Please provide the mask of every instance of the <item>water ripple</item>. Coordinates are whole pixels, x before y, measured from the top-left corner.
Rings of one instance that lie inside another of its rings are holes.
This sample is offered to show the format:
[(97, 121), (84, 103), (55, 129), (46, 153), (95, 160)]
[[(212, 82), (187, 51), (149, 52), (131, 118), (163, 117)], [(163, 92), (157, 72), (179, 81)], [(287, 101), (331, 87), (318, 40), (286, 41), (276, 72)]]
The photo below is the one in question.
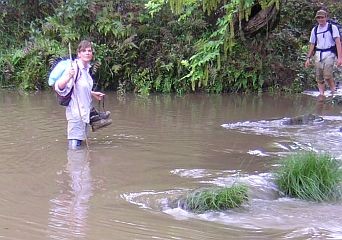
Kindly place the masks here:
[[(201, 214), (197, 214), (186, 211), (174, 204), (177, 199), (187, 193), (190, 189), (179, 189), (163, 191), (147, 191), (131, 193), (127, 193), (120, 195), (123, 199), (142, 208), (158, 211), (161, 209), (163, 212), (172, 216), (178, 220), (196, 219), (224, 224), (235, 229), (242, 229), (253, 232), (257, 231), (262, 232), (268, 229), (277, 229), (277, 234), (287, 238), (293, 238), (307, 236), (325, 236), (333, 239), (337, 239), (342, 236), (341, 230), (338, 226), (342, 220), (342, 203), (335, 204), (319, 203), (314, 203), (288, 198), (281, 198), (276, 187), (272, 182), (272, 174), (261, 174), (259, 175), (244, 175), (239, 178), (240, 181), (248, 185), (250, 190), (250, 202), (242, 208), (220, 212), (214, 212), (210, 211)], [(223, 176), (228, 174), (221, 172), (221, 176), (217, 178), (218, 172), (214, 174), (201, 170), (201, 177), (216, 176), (212, 181), (203, 181), (214, 185), (225, 186), (230, 185), (236, 181), (236, 176)], [(200, 176), (193, 175), (194, 179)], [(180, 171), (173, 171), (178, 174)], [(189, 177), (189, 175), (183, 176), (180, 177)], [(285, 233), (281, 234), (282, 230)]]

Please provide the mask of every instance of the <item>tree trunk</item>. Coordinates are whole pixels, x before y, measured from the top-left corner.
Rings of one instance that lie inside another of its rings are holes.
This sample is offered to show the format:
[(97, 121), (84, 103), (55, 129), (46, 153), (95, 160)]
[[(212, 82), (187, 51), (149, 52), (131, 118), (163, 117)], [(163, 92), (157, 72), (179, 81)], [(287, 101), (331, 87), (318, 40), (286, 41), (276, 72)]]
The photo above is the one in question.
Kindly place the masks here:
[(262, 29), (266, 28), (267, 32), (275, 27), (279, 16), (279, 11), (276, 7), (274, 3), (273, 5), (264, 9), (261, 9), (261, 7), (256, 5), (252, 10), (252, 14), (249, 20), (249, 21), (244, 24), (243, 25), (243, 31), (245, 35), (254, 35)]

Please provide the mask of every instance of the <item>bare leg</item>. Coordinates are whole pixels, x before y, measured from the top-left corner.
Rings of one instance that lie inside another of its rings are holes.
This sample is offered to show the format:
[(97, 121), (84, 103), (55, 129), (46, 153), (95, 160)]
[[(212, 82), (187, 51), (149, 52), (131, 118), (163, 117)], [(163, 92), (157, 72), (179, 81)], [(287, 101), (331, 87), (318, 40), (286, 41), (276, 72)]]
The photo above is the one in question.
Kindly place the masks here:
[(320, 95), (324, 96), (325, 87), (325, 83), (324, 82), (322, 83), (318, 83), (318, 87)]
[(331, 94), (334, 94), (335, 90), (335, 86), (336, 88), (335, 83), (333, 79), (327, 79), (327, 82), (330, 88), (331, 92)]

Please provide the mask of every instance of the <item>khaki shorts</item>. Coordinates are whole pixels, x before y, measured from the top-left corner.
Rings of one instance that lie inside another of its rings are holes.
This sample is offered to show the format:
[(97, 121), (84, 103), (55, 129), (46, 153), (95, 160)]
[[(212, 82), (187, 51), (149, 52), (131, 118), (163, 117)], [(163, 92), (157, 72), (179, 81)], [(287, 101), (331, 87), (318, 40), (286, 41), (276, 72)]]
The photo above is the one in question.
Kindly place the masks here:
[(331, 55), (323, 59), (321, 60), (323, 61), (317, 61), (315, 62), (316, 76), (316, 81), (319, 83), (324, 83), (324, 81), (329, 79), (333, 79), (333, 71), (335, 59), (335, 55), (333, 54), (331, 54)]

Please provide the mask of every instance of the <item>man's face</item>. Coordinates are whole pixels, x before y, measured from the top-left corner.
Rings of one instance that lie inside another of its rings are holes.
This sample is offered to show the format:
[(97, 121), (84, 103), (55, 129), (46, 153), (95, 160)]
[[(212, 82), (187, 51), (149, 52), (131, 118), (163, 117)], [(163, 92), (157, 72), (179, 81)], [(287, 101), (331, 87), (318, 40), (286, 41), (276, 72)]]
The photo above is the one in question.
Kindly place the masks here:
[(93, 56), (93, 52), (91, 47), (83, 49), (82, 50), (78, 52), (78, 58), (82, 61), (86, 62), (90, 62), (92, 60)]
[(325, 24), (327, 21), (327, 17), (325, 16), (319, 16), (317, 17), (316, 18), (316, 19), (319, 25), (325, 25)]

